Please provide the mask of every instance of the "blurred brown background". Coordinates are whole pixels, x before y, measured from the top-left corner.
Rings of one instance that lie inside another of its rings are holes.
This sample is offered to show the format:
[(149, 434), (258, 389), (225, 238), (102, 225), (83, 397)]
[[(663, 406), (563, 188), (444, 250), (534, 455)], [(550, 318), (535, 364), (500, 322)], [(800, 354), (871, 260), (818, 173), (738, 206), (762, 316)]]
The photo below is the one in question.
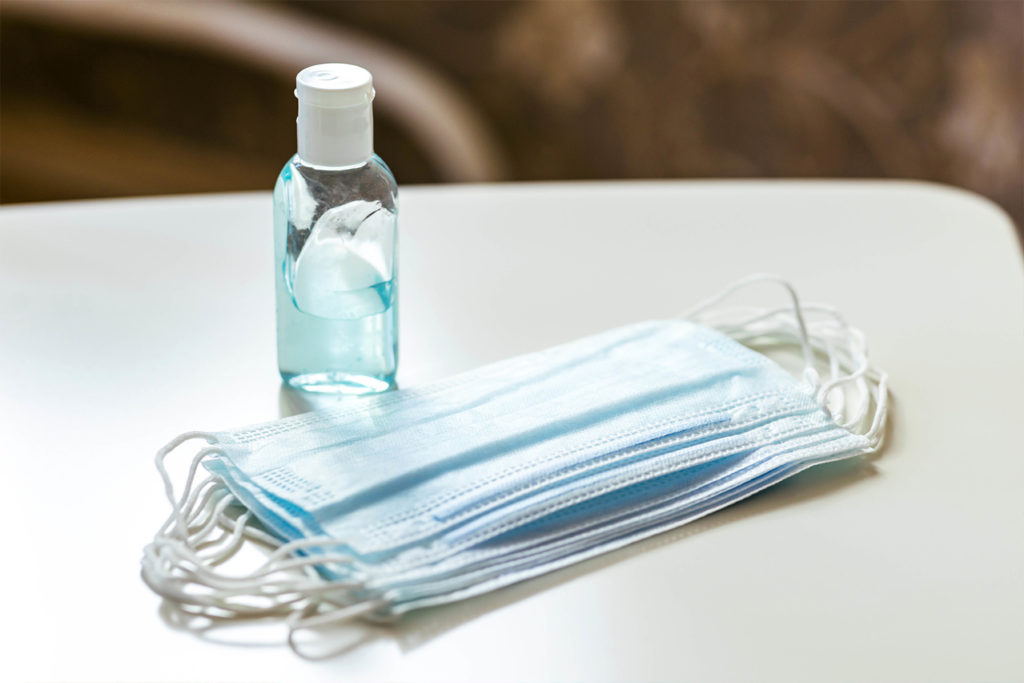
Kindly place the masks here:
[(927, 179), (970, 188), (995, 200), (1024, 225), (1024, 0), (712, 2), (578, 0), (469, 2), (127, 2), (8, 0), (0, 3), (2, 90), (0, 121), (0, 201), (13, 202), (164, 193), (270, 189), (279, 169), (295, 149), (293, 79), (298, 68), (319, 61), (352, 61), (376, 74), (377, 151), (390, 163), (400, 182), (628, 178), (875, 177)]

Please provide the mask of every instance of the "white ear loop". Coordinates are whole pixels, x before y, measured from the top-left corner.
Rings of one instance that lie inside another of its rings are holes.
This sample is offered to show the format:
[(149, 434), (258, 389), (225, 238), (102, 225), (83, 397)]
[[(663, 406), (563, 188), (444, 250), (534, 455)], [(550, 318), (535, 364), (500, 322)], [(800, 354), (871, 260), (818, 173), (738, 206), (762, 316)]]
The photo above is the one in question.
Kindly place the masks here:
[(805, 378), (813, 388), (817, 388), (818, 378), (814, 365), (814, 358), (798, 295), (790, 283), (779, 276), (771, 274), (753, 274), (733, 283), (717, 294), (699, 303), (687, 311), (683, 316), (693, 319), (739, 290), (752, 284), (770, 281), (777, 283), (787, 290), (792, 303), (792, 307), (799, 330), (799, 336), (805, 364), (804, 372)]
[[(718, 330), (740, 342), (756, 348), (771, 343), (797, 343), (802, 351), (805, 365), (803, 374), (814, 393), (816, 401), (845, 429), (862, 435), (869, 441), (872, 451), (879, 447), (883, 438), (888, 405), (887, 374), (869, 363), (864, 335), (860, 330), (850, 327), (834, 308), (822, 305), (802, 304), (793, 287), (778, 275), (760, 274), (747, 277), (729, 286), (719, 294), (702, 302), (686, 313), (685, 317)], [(740, 288), (771, 281), (781, 285), (788, 291), (791, 306), (777, 308), (739, 308), (710, 310)], [(827, 360), (829, 379), (821, 383), (814, 359), (819, 353)], [(807, 319), (808, 314), (824, 315), (823, 320)], [(848, 401), (845, 391), (848, 386), (855, 395)], [(864, 424), (870, 413), (870, 424)]]
[[(189, 614), (219, 620), (242, 617), (283, 616), (289, 625), (289, 646), (302, 656), (294, 637), (295, 631), (357, 618), (383, 606), (384, 602), (356, 596), (355, 592), (364, 589), (362, 580), (329, 581), (314, 571), (317, 566), (338, 568), (350, 565), (353, 559), (350, 555), (328, 550), (344, 544), (336, 539), (301, 539), (286, 543), (257, 527), (250, 511), (246, 510), (236, 518), (226, 512), (239, 501), (212, 475), (196, 483), (198, 468), (203, 459), (219, 451), (215, 435), (203, 432), (189, 432), (178, 437), (157, 452), (156, 464), (173, 510), (143, 554), (142, 578), (152, 590), (175, 604), (176, 608)], [(167, 456), (176, 448), (190, 439), (202, 439), (211, 444), (195, 454), (190, 464), (183, 493), (177, 497), (165, 463)], [(241, 575), (229, 574), (218, 567), (236, 555), (247, 540), (271, 550), (259, 567)], [(321, 551), (310, 555), (295, 554), (310, 550)], [(213, 537), (217, 529), (224, 533)]]
[(320, 605), (315, 603), (310, 604), (303, 609), (295, 612), (288, 618), (288, 630), (287, 642), (292, 651), (305, 659), (318, 660), (329, 658), (348, 650), (346, 645), (314, 654), (305, 652), (297, 641), (295, 636), (298, 632), (323, 626), (344, 623), (357, 618), (369, 616), (372, 612), (385, 606), (387, 602), (380, 600), (370, 600), (359, 603), (338, 607), (322, 613), (318, 612)]

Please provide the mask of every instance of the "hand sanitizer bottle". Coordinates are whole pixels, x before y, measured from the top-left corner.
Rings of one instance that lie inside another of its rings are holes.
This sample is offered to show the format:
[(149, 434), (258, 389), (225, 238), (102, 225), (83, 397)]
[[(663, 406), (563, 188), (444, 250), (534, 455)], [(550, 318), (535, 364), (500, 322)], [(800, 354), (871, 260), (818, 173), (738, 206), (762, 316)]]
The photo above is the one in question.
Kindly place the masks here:
[(393, 387), (397, 365), (396, 266), (397, 228), (397, 186), (391, 171), (373, 151), (372, 100), (374, 96), (371, 73), (361, 67), (344, 64), (322, 64), (303, 69), (296, 78), (298, 153), (284, 166), (275, 186), (275, 263), (278, 363), (282, 378), (290, 386), (308, 391), (355, 394), (376, 393)]

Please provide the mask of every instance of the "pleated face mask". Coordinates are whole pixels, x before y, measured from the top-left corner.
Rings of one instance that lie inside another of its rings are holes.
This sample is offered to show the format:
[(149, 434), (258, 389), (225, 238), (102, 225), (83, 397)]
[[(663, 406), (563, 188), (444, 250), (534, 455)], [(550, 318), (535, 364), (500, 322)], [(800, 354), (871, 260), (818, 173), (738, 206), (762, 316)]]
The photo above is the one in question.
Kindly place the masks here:
[[(192, 612), (237, 615), (283, 615), (299, 628), (358, 617), (387, 619), (419, 607), (451, 602), (550, 571), (680, 525), (737, 501), (813, 465), (873, 452), (879, 445), (885, 422), (885, 375), (868, 365), (862, 335), (826, 306), (801, 306), (790, 288), (790, 307), (709, 312), (720, 299), (759, 277), (741, 282), (692, 311), (688, 319), (639, 323), (492, 365), (431, 385), (354, 401), (341, 407), (232, 431), (185, 433), (157, 454), (174, 512), (143, 554), (143, 578), (157, 592)], [(166, 454), (192, 437), (211, 443), (194, 457), (184, 494), (176, 498), (163, 463)], [(228, 574), (217, 567), (249, 541), (274, 547), (262, 566), (247, 575)], [(753, 348), (788, 344), (802, 351), (803, 375), (797, 379)], [(196, 482), (200, 463), (210, 475)]]

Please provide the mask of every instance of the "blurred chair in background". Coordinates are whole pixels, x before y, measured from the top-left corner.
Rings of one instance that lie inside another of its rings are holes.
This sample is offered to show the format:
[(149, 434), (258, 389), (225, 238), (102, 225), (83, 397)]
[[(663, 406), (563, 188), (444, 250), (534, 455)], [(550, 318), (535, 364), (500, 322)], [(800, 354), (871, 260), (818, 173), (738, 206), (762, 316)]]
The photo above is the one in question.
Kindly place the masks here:
[(125, 2), (9, 0), (3, 4), (3, 158), (0, 198), (5, 201), (142, 193), (268, 188), (284, 159), (294, 151), (292, 79), (300, 67), (320, 61), (356, 61), (373, 70), (379, 90), (377, 143), (402, 183), (494, 179), (529, 180), (621, 178), (846, 177), (926, 179), (963, 186), (993, 198), (1024, 224), (1024, 3), (1011, 0), (892, 1), (858, 0), (769, 2), (552, 0), (337, 2)]
[[(57, 196), (88, 196), (218, 189), (266, 189), (278, 168), (295, 150), (280, 143), (262, 154), (255, 147), (266, 138), (257, 118), (241, 111), (233, 122), (232, 111), (240, 107), (262, 108), (259, 95), (243, 92), (232, 72), (204, 69), (203, 61), (223, 61), (266, 82), (264, 96), (279, 113), (281, 137), (294, 136), (294, 75), (307, 65), (338, 60), (363, 65), (375, 75), (376, 111), (427, 164), (431, 177), (443, 181), (490, 181), (503, 177), (504, 156), (485, 119), (446, 77), (383, 41), (294, 12), (287, 6), (230, 2), (55, 2), (51, 0), (7, 0), (3, 6), (5, 23), (12, 19), (72, 45), (79, 34), (86, 39), (71, 55), (52, 45), (38, 49), (41, 70), (20, 69), (6, 58), (5, 93), (3, 166), (5, 199)], [(253, 155), (273, 159), (254, 164), (246, 155), (228, 151), (220, 140), (205, 145), (203, 130), (194, 141), (175, 140), (189, 134), (177, 125), (139, 119), (133, 130), (116, 124), (118, 104), (144, 115), (148, 105), (184, 114), (212, 131), (238, 124), (234, 135), (253, 136)], [(186, 54), (187, 70), (148, 69), (128, 55), (104, 55), (101, 47), (88, 48), (93, 41), (115, 43), (127, 51)], [(77, 106), (62, 107), (61, 99), (46, 96), (75, 82), (90, 81), (92, 90), (87, 96), (100, 110), (99, 117), (75, 116)], [(105, 108), (113, 111), (114, 126), (97, 121)]]

